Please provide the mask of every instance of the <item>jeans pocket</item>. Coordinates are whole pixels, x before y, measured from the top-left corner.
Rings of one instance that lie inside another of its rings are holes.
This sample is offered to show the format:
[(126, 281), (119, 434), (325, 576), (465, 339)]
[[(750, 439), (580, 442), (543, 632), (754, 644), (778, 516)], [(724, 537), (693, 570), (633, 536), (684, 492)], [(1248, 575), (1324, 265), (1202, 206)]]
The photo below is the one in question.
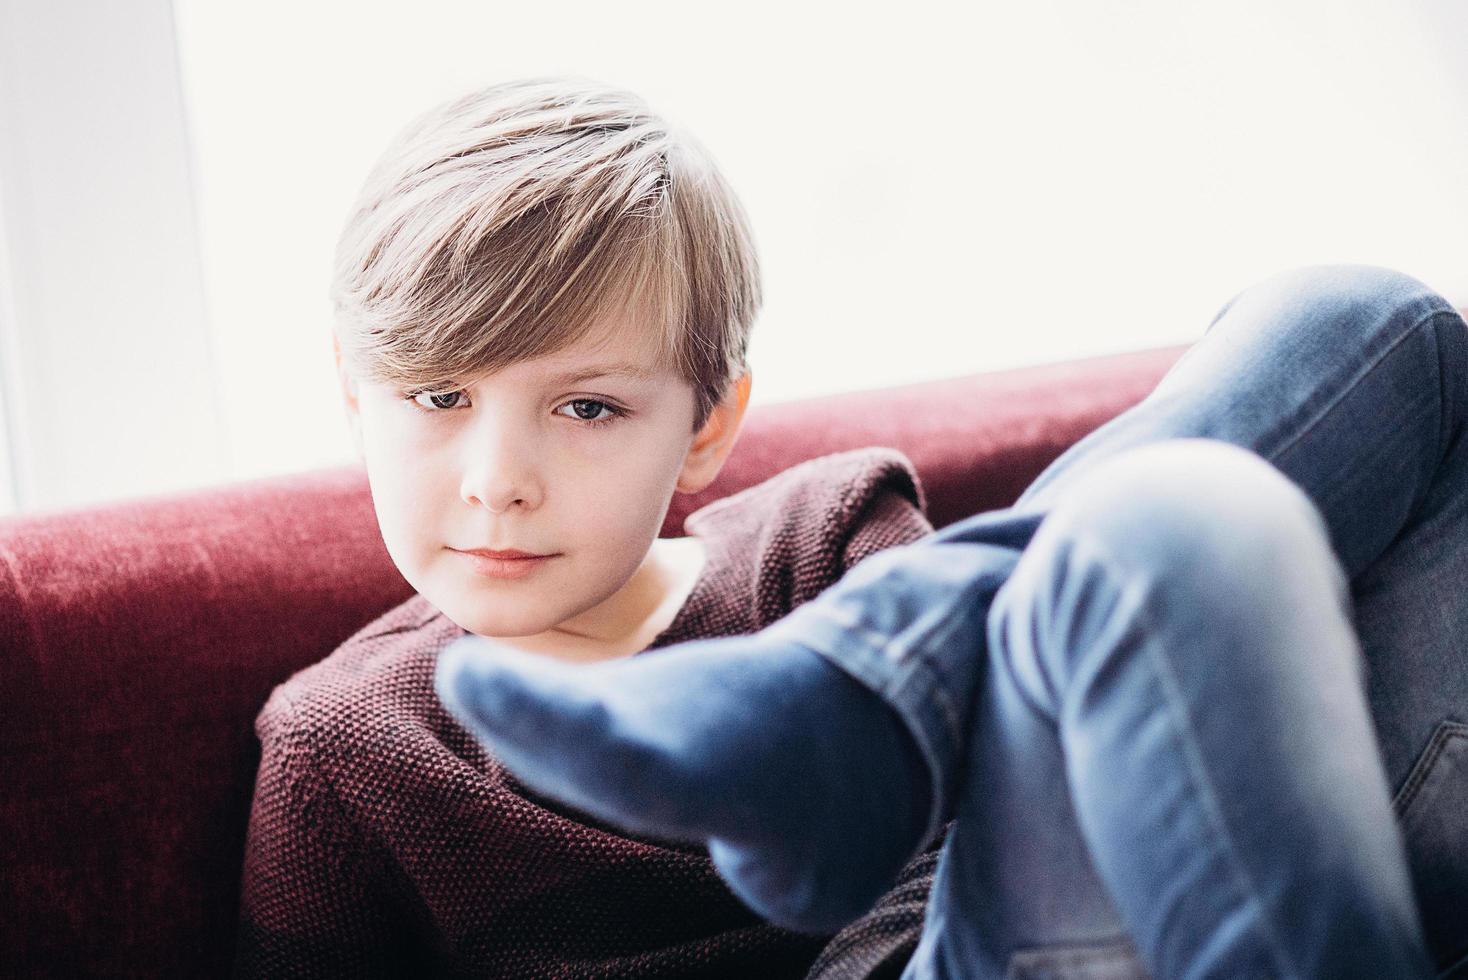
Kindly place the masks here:
[(1447, 721), (1441, 722), (1393, 802), (1403, 831), (1410, 869), (1428, 947), (1439, 970), (1468, 957), (1468, 868), (1468, 724)]
[(1103, 943), (1052, 945), (1019, 950), (1011, 957), (1006, 976), (1008, 980), (1148, 980), (1149, 975), (1141, 964), (1130, 941), (1124, 938)]

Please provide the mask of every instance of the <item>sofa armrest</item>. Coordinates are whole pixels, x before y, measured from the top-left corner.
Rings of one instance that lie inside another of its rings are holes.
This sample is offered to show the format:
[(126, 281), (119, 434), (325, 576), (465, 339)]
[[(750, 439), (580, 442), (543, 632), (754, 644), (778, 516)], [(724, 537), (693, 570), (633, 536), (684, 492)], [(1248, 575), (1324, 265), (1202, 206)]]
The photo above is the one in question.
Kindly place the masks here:
[(675, 497), (663, 534), (679, 534), (684, 518), (702, 505), (759, 482), (804, 459), (852, 448), (876, 445), (898, 448), (913, 461), (924, 487), (929, 518), (936, 527), (1012, 503), (1042, 469), (1072, 443), (1143, 398), (1186, 348), (1172, 347), (783, 403), (751, 409), (735, 449), (718, 479), (702, 494)]
[(5, 759), (6, 791), (0, 798), (0, 941), (9, 967), (45, 975), (209, 975), (224, 969), (236, 914), (239, 865), (258, 754), (252, 723), (270, 689), (297, 669), (326, 655), (349, 634), (412, 593), (381, 545), (363, 473), (347, 469), (0, 522), (0, 692), (0, 751)]

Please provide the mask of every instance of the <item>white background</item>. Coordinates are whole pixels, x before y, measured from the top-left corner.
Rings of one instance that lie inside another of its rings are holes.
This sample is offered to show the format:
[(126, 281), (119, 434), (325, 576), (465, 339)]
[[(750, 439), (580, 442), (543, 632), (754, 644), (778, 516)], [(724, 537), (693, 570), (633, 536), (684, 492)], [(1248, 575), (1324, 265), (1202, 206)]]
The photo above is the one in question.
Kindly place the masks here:
[[(1, 284), (0, 335), (13, 509), (47, 508), (349, 462), (351, 453), (332, 372), (326, 291), (336, 233), (376, 153), (417, 112), (473, 86), (519, 75), (573, 72), (632, 88), (701, 137), (740, 193), (753, 221), (766, 275), (766, 306), (752, 343), (756, 403), (1191, 341), (1237, 289), (1288, 265), (1343, 261), (1394, 265), (1468, 305), (1468, 17), (1457, 0), (1239, 0), (1226, 4), (1159, 0), (890, 5), (816, 4), (329, 2), (137, 0), (162, 28), (45, 13), (45, 0), (0, 0), (13, 66), (0, 75), (0, 137)], [(124, 249), (88, 249), (89, 268), (169, 257), (148, 298), (107, 306), (105, 318), (66, 295), (76, 260), (41, 227), (87, 181), (87, 165), (98, 174), (85, 213), (67, 214), (79, 240), (125, 242)], [(88, 128), (54, 121), (103, 91), (111, 110), (89, 130), (126, 123), (161, 164), (125, 174), (86, 154)], [(62, 183), (44, 164), (14, 162), (28, 141), (87, 157)], [(145, 173), (168, 205), (135, 212)], [(49, 87), (16, 79), (26, 67), (55, 75)], [(101, 337), (134, 337), (128, 358)]]

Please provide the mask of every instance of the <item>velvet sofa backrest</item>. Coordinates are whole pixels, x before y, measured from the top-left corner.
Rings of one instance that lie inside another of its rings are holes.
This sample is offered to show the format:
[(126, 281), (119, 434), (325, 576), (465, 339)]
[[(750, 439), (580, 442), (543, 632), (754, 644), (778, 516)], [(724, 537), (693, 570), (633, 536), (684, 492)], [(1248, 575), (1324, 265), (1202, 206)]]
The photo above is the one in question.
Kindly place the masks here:
[[(26, 976), (210, 976), (227, 974), (235, 928), (241, 855), (259, 753), (252, 722), (274, 685), (328, 653), (355, 631), (412, 593), (382, 547), (363, 470), (350, 467), (72, 511), (0, 519), (0, 747), (4, 776), (0, 818), (0, 974)], [(678, 534), (687, 512), (809, 457), (865, 445), (892, 445), (911, 456), (924, 483), (931, 518), (939, 525), (1006, 504), (1067, 445), (1145, 395), (1181, 351), (1163, 350), (756, 408), (718, 482), (699, 496), (676, 500), (663, 533)]]

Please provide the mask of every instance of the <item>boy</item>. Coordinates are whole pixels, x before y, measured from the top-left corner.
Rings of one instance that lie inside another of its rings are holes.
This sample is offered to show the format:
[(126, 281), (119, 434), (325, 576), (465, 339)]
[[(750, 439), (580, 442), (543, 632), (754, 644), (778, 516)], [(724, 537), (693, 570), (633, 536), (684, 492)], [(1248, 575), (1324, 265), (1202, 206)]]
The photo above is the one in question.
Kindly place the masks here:
[(693, 515), (685, 538), (657, 539), (673, 492), (696, 493), (712, 481), (733, 446), (751, 389), (745, 342), (761, 301), (756, 258), (741, 207), (705, 153), (631, 95), (579, 80), (543, 79), (492, 86), (429, 112), (402, 135), (371, 174), (339, 243), (334, 285), (336, 351), (346, 405), (388, 553), (418, 594), (276, 689), (256, 722), (263, 752), (247, 841), (237, 973), (248, 976), (448, 974), (505, 977), (803, 976), (823, 942), (760, 922), (729, 893), (701, 848), (624, 836), (523, 788), (441, 707), (432, 686), (436, 654), (454, 638), (479, 634), (535, 656), (580, 662), (611, 660), (691, 638), (755, 632), (816, 594), (864, 556), (929, 532), (911, 465), (891, 450), (856, 451), (810, 462)]

